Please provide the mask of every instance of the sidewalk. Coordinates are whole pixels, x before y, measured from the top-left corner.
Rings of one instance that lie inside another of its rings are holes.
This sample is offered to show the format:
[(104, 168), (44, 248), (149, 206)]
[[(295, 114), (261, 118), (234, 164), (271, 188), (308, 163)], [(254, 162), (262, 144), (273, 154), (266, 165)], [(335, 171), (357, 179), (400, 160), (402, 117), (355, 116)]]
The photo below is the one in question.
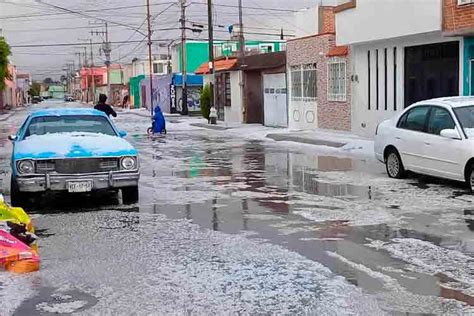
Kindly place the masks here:
[(220, 122), (216, 125), (207, 124), (206, 120), (202, 119), (192, 119), (188, 121), (189, 126), (197, 127), (217, 131), (250, 140), (273, 141), (288, 146), (296, 146), (303, 147), (307, 150), (315, 150), (319, 152), (323, 151), (331, 153), (363, 157), (372, 159), (374, 155), (374, 144), (372, 139), (364, 138), (348, 132), (318, 129), (308, 130), (293, 130), (286, 128), (280, 128), (266, 127), (259, 124), (244, 124), (232, 123), (232, 124)]
[(14, 115), (19, 112), (27, 109), (30, 105), (26, 105), (25, 107), (18, 107), (11, 110), (8, 110), (0, 112), (0, 122), (6, 121), (7, 120)]

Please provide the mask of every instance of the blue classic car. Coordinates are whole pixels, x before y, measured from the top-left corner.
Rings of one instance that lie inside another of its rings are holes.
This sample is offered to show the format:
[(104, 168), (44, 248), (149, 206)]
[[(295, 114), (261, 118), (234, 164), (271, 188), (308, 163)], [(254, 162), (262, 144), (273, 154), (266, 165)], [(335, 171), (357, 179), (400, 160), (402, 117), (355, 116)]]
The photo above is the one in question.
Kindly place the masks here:
[(81, 193), (99, 190), (122, 190), (123, 203), (134, 203), (138, 201), (138, 193), (139, 169), (138, 154), (134, 147), (124, 139), (127, 133), (119, 131), (108, 117), (102, 112), (91, 109), (47, 109), (37, 111), (30, 114), (20, 128), (17, 134), (9, 137), (13, 144), (12, 163), (11, 194), (12, 204), (20, 206), (30, 193), (40, 193), (48, 191), (60, 191), (74, 193)]

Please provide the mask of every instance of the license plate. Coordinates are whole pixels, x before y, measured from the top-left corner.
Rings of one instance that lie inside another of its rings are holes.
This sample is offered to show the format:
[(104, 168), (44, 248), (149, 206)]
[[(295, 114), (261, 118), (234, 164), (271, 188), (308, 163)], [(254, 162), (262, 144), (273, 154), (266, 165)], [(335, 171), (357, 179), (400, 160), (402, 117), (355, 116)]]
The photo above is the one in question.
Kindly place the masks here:
[(68, 182), (67, 184), (68, 188), (68, 192), (73, 193), (77, 193), (88, 192), (92, 191), (92, 181), (83, 181), (79, 182)]

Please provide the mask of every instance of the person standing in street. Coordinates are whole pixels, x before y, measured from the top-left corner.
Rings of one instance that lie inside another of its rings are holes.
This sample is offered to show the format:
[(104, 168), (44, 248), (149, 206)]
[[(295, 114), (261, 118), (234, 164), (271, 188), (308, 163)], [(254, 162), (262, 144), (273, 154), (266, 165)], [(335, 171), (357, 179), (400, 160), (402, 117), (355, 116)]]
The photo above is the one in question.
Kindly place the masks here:
[(117, 113), (115, 112), (111, 106), (106, 103), (107, 99), (107, 96), (104, 94), (100, 94), (99, 98), (99, 102), (97, 104), (94, 108), (95, 109), (103, 112), (108, 116), (112, 115), (113, 117), (117, 117)]

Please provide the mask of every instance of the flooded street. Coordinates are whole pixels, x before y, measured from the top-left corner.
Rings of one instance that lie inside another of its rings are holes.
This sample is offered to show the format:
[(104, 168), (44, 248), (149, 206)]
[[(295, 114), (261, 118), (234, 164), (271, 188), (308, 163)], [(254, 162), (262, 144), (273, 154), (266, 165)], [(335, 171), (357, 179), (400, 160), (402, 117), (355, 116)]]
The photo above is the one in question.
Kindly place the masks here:
[[(129, 133), (127, 138), (140, 152), (141, 175), (139, 205), (123, 205), (119, 194), (49, 196), (29, 209), (38, 230), (42, 267), (38, 273), (20, 276), (0, 272), (0, 314), (43, 315), (68, 313), (112, 315), (187, 314), (264, 314), (371, 315), (465, 314), (474, 313), (474, 199), (461, 184), (413, 175), (406, 180), (395, 180), (387, 178), (384, 166), (371, 157), (356, 157), (342, 151), (334, 155), (323, 147), (312, 147), (250, 139), (234, 134), (233, 130), (217, 131), (190, 126), (188, 118), (170, 118), (167, 136), (151, 138), (145, 134), (150, 119), (134, 114), (120, 112), (115, 124)], [(7, 198), (9, 193), (11, 145), (7, 139), (27, 115), (25, 110), (0, 123), (0, 186)], [(43, 103), (41, 107), (65, 105), (59, 103)]]

